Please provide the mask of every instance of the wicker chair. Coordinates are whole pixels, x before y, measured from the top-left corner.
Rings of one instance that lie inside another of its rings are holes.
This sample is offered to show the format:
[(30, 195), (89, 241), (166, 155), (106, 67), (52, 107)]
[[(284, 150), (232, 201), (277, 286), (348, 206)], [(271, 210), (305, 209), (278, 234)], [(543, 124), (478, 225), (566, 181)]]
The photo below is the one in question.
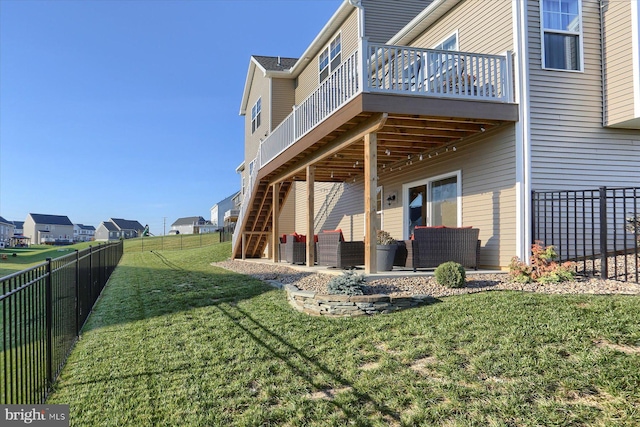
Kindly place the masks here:
[(480, 242), (478, 239), (479, 233), (479, 229), (469, 228), (447, 228), (428, 227), (414, 229), (414, 240), (411, 241), (413, 255), (411, 260), (407, 259), (407, 264), (410, 263), (414, 271), (418, 268), (434, 268), (445, 262), (452, 261), (459, 263), (464, 267), (478, 269)]
[(345, 242), (341, 231), (324, 231), (318, 234), (318, 242), (317, 247), (318, 259), (318, 265), (328, 266), (342, 269), (364, 264), (364, 255), (365, 249), (363, 241), (355, 241)]
[[(306, 263), (306, 241), (299, 241), (296, 235), (287, 235), (285, 243), (281, 243), (281, 252), (280, 252), (282, 259), (292, 264), (302, 264)], [(317, 248), (314, 252), (314, 262), (317, 261)]]

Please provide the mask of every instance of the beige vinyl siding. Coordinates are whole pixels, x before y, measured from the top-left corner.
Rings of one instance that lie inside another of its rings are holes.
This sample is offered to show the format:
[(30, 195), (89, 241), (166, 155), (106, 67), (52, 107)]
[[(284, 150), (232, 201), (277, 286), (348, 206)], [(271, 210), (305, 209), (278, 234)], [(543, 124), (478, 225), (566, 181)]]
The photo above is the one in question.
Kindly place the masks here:
[(287, 116), (291, 114), (294, 103), (295, 94), (294, 81), (291, 79), (272, 78), (271, 83), (271, 95), (272, 99), (271, 108), (271, 130), (275, 129)]
[(389, 205), (384, 202), (383, 228), (397, 238), (404, 238), (403, 225), (403, 184), (414, 182), (445, 174), (461, 171), (462, 185), (462, 226), (472, 226), (480, 229), (481, 251), (481, 265), (493, 267), (506, 267), (516, 252), (516, 235), (515, 152), (515, 133), (513, 124), (505, 126), (479, 139), (473, 139), (456, 146), (457, 150), (443, 153), (431, 159), (425, 159), (403, 169), (400, 173), (392, 172), (380, 174), (378, 184), (383, 186), (384, 197), (392, 193), (397, 193), (396, 201)]
[[(417, 161), (398, 172), (381, 173), (377, 184), (383, 187), (383, 228), (397, 239), (403, 239), (403, 184), (454, 172), (460, 170), (462, 178), (462, 225), (479, 227), (482, 242), (481, 265), (493, 267), (506, 267), (516, 252), (515, 242), (516, 238), (515, 151), (514, 125), (506, 125), (484, 137), (459, 144), (455, 152), (442, 153), (436, 158)], [(364, 236), (364, 189), (361, 176), (356, 181), (347, 183), (330, 197), (326, 190), (328, 183), (318, 183), (315, 197), (316, 215), (325, 199), (330, 198), (331, 211), (316, 231), (341, 228), (347, 240), (362, 240)], [(306, 189), (303, 183), (296, 183), (296, 200), (301, 202), (296, 205), (295, 229), (301, 234), (306, 230)], [(384, 199), (391, 193), (396, 193), (396, 200), (389, 205)], [(385, 160), (379, 158), (379, 164)]]
[(364, 33), (370, 42), (375, 43), (385, 43), (431, 3), (433, 0), (403, 0), (400, 2), (397, 0), (363, 0), (362, 4), (365, 10), (365, 28)]
[(639, 131), (610, 129), (602, 127), (602, 102), (600, 53), (599, 3), (595, 0), (583, 0), (584, 69), (581, 73), (541, 69), (541, 57), (539, 0), (528, 0), (529, 40), (531, 135), (531, 185), (533, 190), (551, 190), (596, 188), (600, 186), (619, 186), (640, 185), (640, 171), (637, 160), (640, 156), (640, 135)]
[[(263, 138), (268, 131), (270, 119), (270, 84), (269, 79), (265, 77), (260, 69), (256, 67), (256, 72), (254, 73), (251, 85), (251, 92), (248, 97), (247, 110), (245, 116), (245, 175), (247, 178), (246, 182), (248, 183), (249, 169), (249, 163), (255, 159), (261, 138)], [(252, 124), (251, 109), (260, 97), (261, 99), (261, 126), (252, 133)]]
[[(299, 104), (319, 87), (319, 61), (320, 50), (314, 57), (310, 58), (304, 69), (297, 78), (297, 85), (295, 95), (295, 104)], [(327, 43), (327, 46), (340, 32), (341, 36), (341, 59), (343, 61), (354, 52), (358, 49), (358, 13), (354, 10), (341, 26), (339, 30), (332, 34)]]
[(631, 2), (635, 0), (606, 1), (603, 11), (605, 42), (605, 100), (606, 104), (605, 119), (605, 125), (613, 125), (634, 118), (634, 110), (633, 72), (632, 51), (632, 41)]
[(513, 50), (513, 33), (511, 1), (503, 0), (494, 1), (490, 3), (485, 0), (464, 0), (433, 25), (410, 45), (426, 48), (430, 48), (441, 42), (458, 29), (459, 51), (491, 54), (501, 54), (509, 50)]

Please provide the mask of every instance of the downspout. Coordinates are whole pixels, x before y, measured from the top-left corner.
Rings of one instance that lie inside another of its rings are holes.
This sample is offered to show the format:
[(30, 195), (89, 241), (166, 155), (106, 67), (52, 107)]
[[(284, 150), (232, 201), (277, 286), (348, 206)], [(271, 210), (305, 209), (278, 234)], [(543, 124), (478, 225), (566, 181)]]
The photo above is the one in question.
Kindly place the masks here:
[(601, 60), (601, 79), (602, 101), (602, 127), (607, 126), (608, 122), (608, 105), (606, 95), (606, 87), (607, 89), (606, 80), (605, 47), (604, 24), (603, 9), (605, 5), (603, 0), (599, 0), (599, 5), (600, 34)]
[(519, 119), (515, 126), (516, 147), (516, 198), (517, 202), (516, 211), (516, 255), (522, 260), (529, 262), (530, 249), (532, 241), (531, 228), (532, 223), (531, 204), (531, 145), (530, 122), (530, 100), (528, 42), (528, 34), (527, 5), (526, 0), (512, 0), (512, 6), (514, 27), (515, 69), (515, 102), (519, 104)]
[(349, 0), (349, 3), (358, 10), (358, 57), (357, 59), (359, 68), (357, 86), (359, 90), (365, 92), (366, 88), (364, 84), (365, 80), (364, 73), (365, 68), (364, 63), (366, 44), (364, 37), (364, 8), (362, 4), (361, 0)]

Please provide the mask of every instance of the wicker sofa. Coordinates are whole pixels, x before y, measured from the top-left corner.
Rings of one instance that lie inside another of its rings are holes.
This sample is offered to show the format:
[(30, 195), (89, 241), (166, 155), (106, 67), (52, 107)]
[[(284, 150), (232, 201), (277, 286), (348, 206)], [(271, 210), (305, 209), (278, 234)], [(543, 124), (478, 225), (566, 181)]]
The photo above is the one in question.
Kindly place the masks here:
[(342, 269), (364, 264), (364, 256), (365, 249), (363, 241), (345, 241), (341, 230), (334, 230), (332, 231), (323, 231), (318, 234), (317, 252), (318, 254), (317, 259), (318, 265), (328, 266)]
[(447, 261), (459, 262), (463, 267), (478, 269), (480, 248), (479, 229), (471, 228), (427, 227), (419, 227), (414, 230), (414, 239), (400, 242), (393, 265), (411, 268), (415, 271), (419, 268), (434, 268)]

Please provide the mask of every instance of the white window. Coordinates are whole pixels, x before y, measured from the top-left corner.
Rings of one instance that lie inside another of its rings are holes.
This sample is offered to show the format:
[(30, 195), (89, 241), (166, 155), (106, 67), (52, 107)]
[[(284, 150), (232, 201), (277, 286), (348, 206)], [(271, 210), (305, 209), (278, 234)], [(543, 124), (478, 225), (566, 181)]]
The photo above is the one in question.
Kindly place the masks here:
[(543, 68), (580, 71), (582, 67), (582, 36), (581, 13), (581, 0), (541, 0), (542, 39), (543, 53), (542, 64)]
[(256, 102), (252, 108), (251, 118), (252, 122), (252, 133), (254, 133), (261, 123), (261, 98), (259, 98)]
[(319, 57), (319, 81), (322, 82), (329, 76), (330, 72), (336, 69), (341, 64), (341, 36), (339, 33), (331, 42), (321, 53)]
[[(429, 72), (431, 76), (438, 75), (450, 68), (452, 60), (452, 56), (450, 54), (438, 53), (429, 58)], [(458, 42), (458, 32), (456, 31), (433, 47), (434, 50), (459, 51)]]

